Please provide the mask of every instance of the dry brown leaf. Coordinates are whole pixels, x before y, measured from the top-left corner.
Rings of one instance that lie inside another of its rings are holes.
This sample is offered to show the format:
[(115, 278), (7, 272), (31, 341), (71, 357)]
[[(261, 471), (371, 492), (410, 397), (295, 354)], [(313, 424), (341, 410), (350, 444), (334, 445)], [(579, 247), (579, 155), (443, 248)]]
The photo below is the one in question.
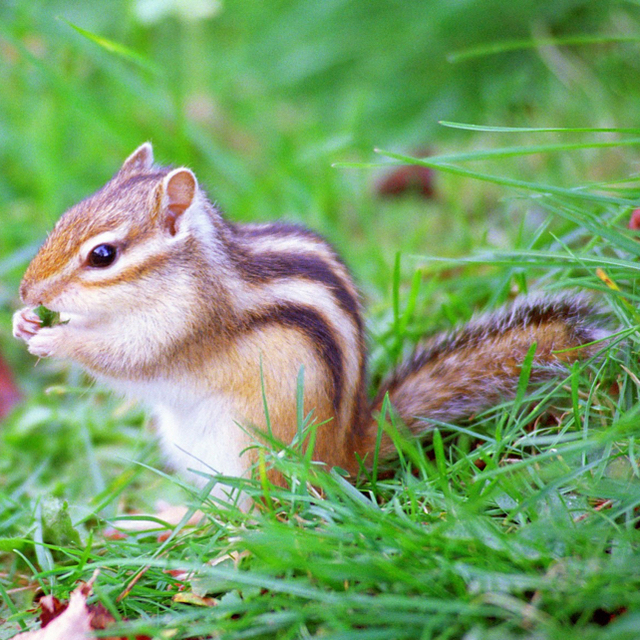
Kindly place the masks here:
[(90, 640), (96, 637), (91, 632), (90, 613), (86, 605), (86, 588), (83, 584), (71, 594), (69, 603), (64, 611), (39, 630), (22, 633), (15, 637), (15, 640)]
[[(14, 640), (97, 640), (93, 630), (105, 630), (115, 621), (113, 617), (102, 604), (87, 605), (86, 601), (92, 590), (92, 586), (98, 574), (97, 570), (90, 581), (82, 584), (71, 594), (68, 604), (60, 601), (53, 596), (45, 596), (39, 600), (39, 604), (41, 611), (40, 618), (42, 629), (26, 632), (17, 635)], [(101, 640), (126, 640), (121, 636), (115, 636), (109, 637), (101, 636)], [(151, 640), (149, 636), (143, 635), (137, 635), (135, 640)]]
[(41, 627), (44, 627), (66, 610), (68, 605), (62, 602), (52, 595), (45, 595), (38, 600), (38, 604), (40, 608), (40, 619)]
[(216, 605), (219, 603), (216, 599), (199, 595), (192, 592), (179, 592), (172, 599), (174, 602), (198, 606), (211, 607)]

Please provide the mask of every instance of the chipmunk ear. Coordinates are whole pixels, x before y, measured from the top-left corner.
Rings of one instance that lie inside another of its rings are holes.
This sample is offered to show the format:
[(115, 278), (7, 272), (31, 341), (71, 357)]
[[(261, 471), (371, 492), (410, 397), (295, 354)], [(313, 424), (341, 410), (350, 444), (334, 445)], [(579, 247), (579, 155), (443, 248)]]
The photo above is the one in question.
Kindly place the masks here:
[(152, 168), (154, 160), (152, 144), (149, 142), (145, 142), (136, 149), (124, 162), (118, 173), (119, 176), (130, 176), (147, 172)]
[(192, 204), (196, 194), (197, 188), (197, 181), (193, 172), (186, 168), (179, 168), (172, 171), (163, 179), (162, 186), (164, 194), (163, 200), (164, 210), (164, 216), (163, 223), (166, 230), (172, 237), (177, 234), (180, 220), (183, 214)]

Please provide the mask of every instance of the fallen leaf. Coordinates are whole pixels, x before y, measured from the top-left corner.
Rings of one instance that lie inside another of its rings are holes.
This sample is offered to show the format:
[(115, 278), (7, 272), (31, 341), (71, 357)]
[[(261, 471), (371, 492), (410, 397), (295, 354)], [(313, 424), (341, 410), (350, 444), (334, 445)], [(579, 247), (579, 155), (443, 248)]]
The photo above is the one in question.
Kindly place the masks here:
[(121, 531), (113, 527), (106, 527), (103, 531), (103, 535), (106, 539), (111, 540), (122, 540), (127, 538), (128, 534)]
[(0, 420), (11, 411), (10, 410), (21, 400), (21, 395), (14, 381), (11, 370), (0, 355)]
[(16, 640), (90, 640), (96, 637), (91, 633), (90, 614), (86, 604), (86, 595), (83, 591), (84, 586), (78, 588), (71, 594), (68, 606), (60, 613), (39, 630), (22, 633), (15, 637)]
[[(88, 605), (86, 601), (92, 590), (92, 586), (98, 574), (97, 570), (90, 581), (82, 584), (72, 592), (68, 603), (62, 602), (52, 595), (44, 596), (39, 600), (41, 629), (22, 633), (15, 636), (14, 640), (97, 640), (97, 636), (91, 631), (106, 629), (115, 622), (114, 618), (104, 606), (100, 603)], [(125, 636), (111, 636), (107, 637), (101, 634), (101, 640), (126, 640)], [(134, 640), (151, 640), (150, 636), (144, 635), (136, 635)]]
[[(427, 167), (419, 165), (406, 165), (388, 171), (376, 184), (376, 191), (379, 196), (384, 197), (397, 197), (411, 192), (416, 193), (426, 199), (430, 199), (435, 196), (434, 175), (433, 170)], [(422, 157), (429, 155), (427, 151), (420, 151), (417, 156)]]
[(38, 604), (40, 608), (40, 619), (41, 627), (44, 627), (66, 610), (67, 605), (63, 603), (52, 595), (46, 595), (39, 599)]
[(201, 606), (210, 607), (214, 606), (218, 603), (216, 599), (209, 597), (204, 597), (192, 592), (179, 592), (172, 598), (173, 602)]

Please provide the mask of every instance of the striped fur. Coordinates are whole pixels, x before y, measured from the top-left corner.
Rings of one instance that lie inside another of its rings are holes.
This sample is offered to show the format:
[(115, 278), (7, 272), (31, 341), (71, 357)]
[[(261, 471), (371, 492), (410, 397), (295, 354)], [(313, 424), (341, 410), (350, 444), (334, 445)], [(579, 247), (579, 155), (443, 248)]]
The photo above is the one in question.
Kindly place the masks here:
[[(535, 295), (519, 299), (511, 305), (476, 319), (455, 331), (434, 337), (421, 345), (382, 386), (373, 404), (376, 412), (381, 409), (384, 397), (388, 394), (394, 410), (413, 433), (419, 435), (429, 429), (432, 421), (453, 423), (466, 419), (503, 401), (514, 397), (519, 382), (520, 368), (532, 344), (536, 343), (533, 365), (529, 380), (531, 384), (540, 383), (566, 373), (566, 366), (579, 359), (591, 357), (601, 349), (610, 331), (610, 319), (584, 295), (565, 294), (554, 297)], [(386, 450), (392, 450), (391, 443), (385, 441)]]
[[(316, 458), (355, 472), (357, 455), (363, 458), (373, 451), (377, 428), (375, 416), (387, 391), (400, 418), (417, 434), (425, 429), (424, 417), (451, 423), (514, 394), (521, 362), (533, 340), (538, 342), (534, 382), (555, 374), (566, 363), (594, 349), (557, 355), (554, 350), (582, 345), (604, 335), (589, 303), (577, 297), (531, 299), (474, 322), (458, 332), (426, 342), (385, 384), (372, 406), (367, 402), (365, 344), (360, 298), (350, 274), (332, 247), (320, 236), (300, 226), (283, 223), (239, 225), (227, 222), (199, 189), (190, 170), (156, 167), (148, 144), (139, 148), (104, 188), (66, 212), (24, 274), (20, 295), (30, 308), (43, 303), (70, 322), (50, 328), (38, 328), (28, 308), (16, 314), (14, 333), (27, 341), (33, 354), (71, 358), (122, 392), (142, 399), (154, 408), (166, 456), (181, 470), (192, 468), (238, 474), (253, 462), (252, 453), (242, 453), (251, 442), (237, 424), (267, 429), (262, 392), (264, 387), (273, 435), (288, 443), (297, 433), (296, 384), (300, 370), (304, 369), (304, 412), (312, 411), (317, 424)], [(118, 259), (106, 269), (89, 268), (86, 256), (101, 242), (118, 248)], [(384, 452), (392, 450), (389, 442), (384, 441)]]

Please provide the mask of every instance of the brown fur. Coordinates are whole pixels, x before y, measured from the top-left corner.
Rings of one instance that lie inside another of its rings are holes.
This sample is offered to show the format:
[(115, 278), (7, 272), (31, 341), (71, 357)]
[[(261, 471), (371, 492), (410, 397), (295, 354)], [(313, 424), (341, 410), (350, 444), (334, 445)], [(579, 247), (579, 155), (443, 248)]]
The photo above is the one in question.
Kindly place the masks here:
[[(429, 428), (428, 419), (454, 423), (515, 395), (522, 362), (532, 342), (538, 343), (531, 380), (534, 384), (557, 374), (577, 358), (593, 355), (595, 347), (566, 351), (605, 336), (597, 311), (583, 296), (533, 297), (473, 322), (454, 333), (430, 339), (413, 354), (383, 386), (373, 404), (368, 404), (365, 344), (359, 294), (346, 268), (330, 245), (313, 232), (292, 224), (240, 225), (228, 223), (201, 192), (194, 192), (195, 179), (190, 172), (154, 167), (150, 145), (142, 145), (104, 187), (63, 215), (27, 271), (20, 289), (24, 302), (32, 306), (58, 302), (93, 312), (97, 323), (110, 321), (111, 334), (96, 327), (62, 341), (55, 354), (78, 361), (93, 372), (119, 382), (150, 382), (172, 380), (204, 398), (218, 394), (233, 398), (234, 414), (243, 425), (267, 429), (262, 396), (260, 366), (274, 437), (289, 443), (297, 432), (296, 384), (300, 367), (304, 367), (304, 412), (312, 411), (318, 425), (315, 456), (326, 463), (357, 471), (357, 457), (372, 456), (377, 433), (377, 415), (387, 392), (398, 418), (418, 436)], [(99, 233), (116, 230), (121, 254), (144, 256), (111, 275), (88, 270), (78, 253), (80, 247)], [(205, 230), (205, 237), (191, 232), (183, 239), (179, 230), (191, 214), (194, 229)], [(391, 442), (383, 439), (383, 456), (392, 453)], [(158, 247), (157, 252), (143, 253), (148, 246)], [(189, 415), (184, 415), (185, 429), (189, 428)]]
[[(382, 387), (374, 403), (374, 412), (379, 412), (387, 393), (396, 413), (410, 430), (418, 435), (430, 429), (429, 419), (450, 424), (470, 417), (498, 403), (512, 398), (517, 388), (523, 362), (532, 344), (537, 343), (529, 382), (534, 384), (553, 378), (566, 371), (565, 366), (579, 359), (593, 356), (603, 344), (588, 344), (606, 338), (608, 319), (586, 297), (566, 294), (558, 297), (534, 296), (518, 300), (514, 304), (462, 327), (459, 331), (433, 338), (418, 348)], [(384, 449), (388, 454), (392, 444), (385, 438)], [(372, 433), (364, 448), (371, 447)]]

